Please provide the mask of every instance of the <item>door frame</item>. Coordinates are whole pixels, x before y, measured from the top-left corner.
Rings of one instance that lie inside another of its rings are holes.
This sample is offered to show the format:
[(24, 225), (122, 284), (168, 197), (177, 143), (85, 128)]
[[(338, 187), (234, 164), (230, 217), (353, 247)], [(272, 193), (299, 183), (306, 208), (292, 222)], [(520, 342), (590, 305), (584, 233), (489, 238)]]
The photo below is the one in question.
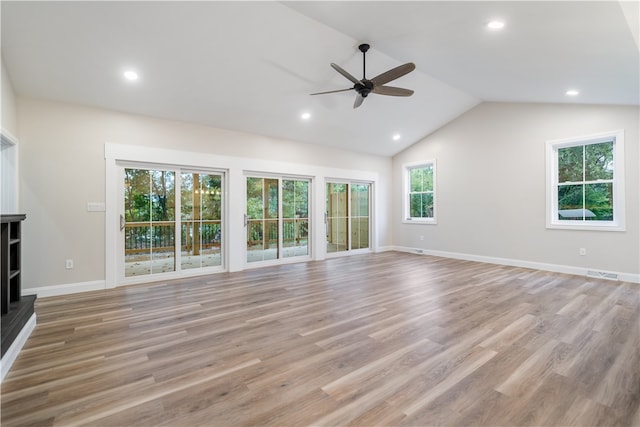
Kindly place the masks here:
[[(189, 165), (184, 166), (161, 164), (153, 164), (146, 162), (117, 161), (118, 173), (118, 182), (124, 184), (124, 169), (159, 170), (171, 171), (175, 173), (174, 182), (175, 211), (174, 216), (174, 256), (175, 270), (170, 272), (126, 277), (125, 272), (125, 255), (122, 249), (124, 244), (124, 235), (119, 225), (120, 232), (116, 234), (116, 244), (118, 248), (116, 256), (116, 286), (132, 284), (146, 283), (161, 280), (172, 279), (227, 271), (226, 236), (227, 232), (226, 221), (226, 185), (227, 180), (225, 172), (219, 169), (196, 167)], [(221, 216), (221, 250), (222, 264), (218, 266), (182, 270), (181, 265), (181, 227), (182, 223), (181, 216), (181, 175), (183, 173), (207, 173), (220, 175), (222, 179), (223, 202)], [(118, 185), (118, 205), (119, 219), (124, 210), (124, 185)]]
[[(248, 262), (248, 250), (245, 243), (243, 258), (244, 268), (249, 269), (266, 266), (300, 262), (316, 259), (314, 256), (315, 251), (313, 234), (315, 219), (313, 214), (314, 210), (314, 189), (315, 181), (314, 177), (300, 175), (278, 174), (249, 171), (244, 171), (243, 177), (244, 189), (244, 210), (245, 216), (247, 211), (246, 200), (247, 187), (246, 184), (247, 178), (274, 179), (278, 179), (278, 233), (279, 237), (278, 242), (278, 250), (279, 258), (267, 260)], [(308, 236), (308, 252), (307, 256), (283, 257), (283, 233), (282, 190), (282, 182), (286, 180), (299, 180), (308, 182), (308, 219), (309, 223)], [(248, 221), (244, 221), (244, 242), (248, 241), (248, 234), (249, 230)]]
[[(119, 249), (115, 230), (119, 230), (118, 190), (119, 184), (117, 162), (135, 162), (165, 165), (180, 165), (191, 168), (218, 169), (226, 173), (224, 194), (226, 200), (224, 213), (226, 225), (225, 259), (227, 271), (232, 272), (246, 270), (246, 246), (244, 222), (246, 190), (245, 177), (247, 173), (271, 174), (273, 175), (312, 178), (311, 199), (312, 211), (309, 215), (312, 223), (309, 231), (312, 239), (311, 248), (312, 260), (322, 260), (326, 258), (325, 226), (324, 222), (325, 202), (325, 180), (352, 180), (372, 183), (371, 202), (373, 207), (370, 223), (371, 234), (370, 238), (372, 252), (378, 250), (377, 233), (377, 221), (379, 206), (377, 194), (383, 186), (378, 186), (379, 173), (361, 169), (322, 166), (305, 161), (302, 157), (298, 160), (279, 161), (253, 157), (227, 156), (204, 151), (198, 151), (197, 141), (188, 141), (184, 149), (179, 150), (148, 145), (132, 145), (107, 142), (104, 146), (105, 166), (105, 173), (104, 266), (104, 288), (118, 287), (116, 254)], [(382, 218), (391, 218), (391, 211), (386, 208)], [(383, 198), (384, 207), (391, 203), (391, 196)], [(214, 140), (221, 137), (212, 129), (211, 136)], [(173, 141), (164, 140), (158, 143), (168, 145)], [(293, 257), (291, 262), (301, 262)], [(196, 151), (187, 151), (189, 146)], [(253, 142), (247, 141), (248, 147)]]
[[(326, 178), (323, 184), (324, 190), (324, 198), (323, 209), (325, 213), (323, 224), (325, 230), (323, 242), (325, 250), (326, 258), (330, 258), (374, 252), (376, 247), (375, 232), (375, 202), (374, 198), (375, 190), (375, 181), (369, 181), (357, 179), (331, 178)], [(344, 251), (328, 252), (326, 250), (327, 243), (326, 238), (328, 223), (328, 217), (326, 214), (327, 195), (326, 190), (328, 183), (343, 184), (347, 185), (347, 224), (349, 232), (347, 233), (348, 243), (348, 249)], [(368, 194), (369, 198), (368, 203), (369, 220), (368, 224), (369, 244), (367, 248), (352, 249), (351, 244), (352, 243), (351, 236), (351, 184), (364, 184), (369, 185), (369, 189)]]

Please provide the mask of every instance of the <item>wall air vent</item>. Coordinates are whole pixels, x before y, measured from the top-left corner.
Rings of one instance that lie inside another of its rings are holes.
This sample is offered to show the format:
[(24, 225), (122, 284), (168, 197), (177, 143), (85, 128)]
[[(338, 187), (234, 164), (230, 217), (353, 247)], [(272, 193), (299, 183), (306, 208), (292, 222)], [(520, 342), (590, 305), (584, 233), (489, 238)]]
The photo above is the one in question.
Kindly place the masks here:
[(605, 272), (592, 270), (588, 270), (587, 272), (587, 276), (590, 277), (606, 279), (611, 280), (618, 280), (618, 274), (614, 273)]

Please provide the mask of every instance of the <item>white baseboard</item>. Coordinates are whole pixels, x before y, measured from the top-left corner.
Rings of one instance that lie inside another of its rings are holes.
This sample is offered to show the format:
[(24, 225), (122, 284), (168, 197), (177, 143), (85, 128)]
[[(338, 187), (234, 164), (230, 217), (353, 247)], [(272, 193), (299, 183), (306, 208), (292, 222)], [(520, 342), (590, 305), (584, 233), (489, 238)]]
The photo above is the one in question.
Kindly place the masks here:
[[(377, 248), (376, 252), (396, 251), (472, 261), (526, 268), (577, 275), (610, 279), (612, 275), (621, 281), (636, 283), (640, 283), (640, 274), (597, 270), (599, 269), (536, 262), (521, 260), (442, 251), (398, 246), (382, 246)], [(74, 283), (22, 289), (22, 295), (36, 294), (39, 298), (106, 289), (106, 283), (104, 279), (95, 281)], [(365, 252), (355, 251), (354, 255)]]
[(0, 383), (2, 382), (18, 356), (20, 351), (35, 328), (36, 324), (36, 314), (34, 313), (23, 327), (21, 331), (13, 342), (0, 361)]
[(82, 292), (107, 289), (105, 280), (95, 280), (97, 281), (82, 282), (67, 284), (54, 285), (31, 288), (22, 288), (22, 295), (31, 295), (36, 294), (39, 298), (46, 297), (63, 295)]
[(435, 256), (502, 265), (534, 269), (538, 270), (601, 278), (611, 280), (612, 277), (616, 277), (620, 281), (635, 283), (640, 283), (640, 274), (629, 273), (599, 270), (595, 268), (581, 267), (544, 263), (522, 260), (477, 255), (417, 248), (395, 246), (393, 250), (410, 253)]

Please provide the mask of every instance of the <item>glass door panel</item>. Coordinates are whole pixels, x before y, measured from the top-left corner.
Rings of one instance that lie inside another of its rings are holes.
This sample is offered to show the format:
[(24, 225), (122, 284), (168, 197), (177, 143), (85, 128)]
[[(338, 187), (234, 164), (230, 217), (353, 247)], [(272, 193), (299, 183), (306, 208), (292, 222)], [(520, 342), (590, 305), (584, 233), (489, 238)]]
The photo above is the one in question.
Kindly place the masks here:
[(181, 269), (189, 269), (218, 266), (222, 265), (221, 241), (222, 237), (222, 175), (216, 174), (182, 172), (181, 177)]
[(279, 258), (279, 184), (278, 179), (247, 177), (247, 262), (270, 260)]
[(328, 182), (326, 186), (326, 201), (327, 253), (332, 253), (358, 249), (366, 249), (370, 247), (369, 231), (370, 227), (369, 215), (370, 207), (370, 191), (371, 185), (366, 183), (344, 183)]
[(279, 179), (264, 179), (265, 197), (264, 196), (265, 205), (264, 209), (265, 215), (265, 230), (267, 233), (264, 243), (264, 260), (271, 260), (279, 258), (280, 242), (279, 217)]
[(348, 184), (340, 183), (332, 183), (327, 183), (326, 195), (327, 231), (327, 253), (346, 251), (349, 249), (348, 244), (348, 223), (347, 190)]
[(138, 169), (125, 168), (124, 199), (124, 227), (125, 277), (154, 274), (175, 270), (175, 173), (171, 171)]
[(350, 184), (351, 194), (351, 249), (361, 249), (369, 247), (369, 184)]
[(247, 262), (261, 261), (262, 259), (264, 227), (263, 220), (263, 211), (264, 207), (263, 198), (263, 180), (259, 178), (248, 177), (246, 182), (247, 202), (246, 222), (247, 230)]
[(246, 197), (247, 209), (246, 213), (247, 241), (247, 263), (303, 256), (309, 256), (309, 189), (310, 181), (301, 179), (246, 177), (247, 190)]
[(309, 255), (308, 229), (309, 223), (308, 194), (309, 182), (302, 180), (282, 180), (282, 193), (283, 257), (292, 257)]

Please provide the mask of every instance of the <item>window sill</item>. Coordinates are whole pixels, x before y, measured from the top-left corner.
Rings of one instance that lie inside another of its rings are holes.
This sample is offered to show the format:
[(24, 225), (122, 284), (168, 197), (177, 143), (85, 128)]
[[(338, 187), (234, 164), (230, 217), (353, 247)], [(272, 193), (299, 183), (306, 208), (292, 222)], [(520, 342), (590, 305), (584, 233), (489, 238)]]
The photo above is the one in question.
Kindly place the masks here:
[(404, 219), (403, 218), (402, 223), (407, 224), (412, 224), (431, 225), (436, 225), (437, 221), (434, 219)]
[(608, 231), (615, 232), (626, 231), (624, 225), (612, 224), (610, 225), (598, 224), (570, 223), (548, 223), (546, 226), (547, 229), (568, 230), (595, 231)]

